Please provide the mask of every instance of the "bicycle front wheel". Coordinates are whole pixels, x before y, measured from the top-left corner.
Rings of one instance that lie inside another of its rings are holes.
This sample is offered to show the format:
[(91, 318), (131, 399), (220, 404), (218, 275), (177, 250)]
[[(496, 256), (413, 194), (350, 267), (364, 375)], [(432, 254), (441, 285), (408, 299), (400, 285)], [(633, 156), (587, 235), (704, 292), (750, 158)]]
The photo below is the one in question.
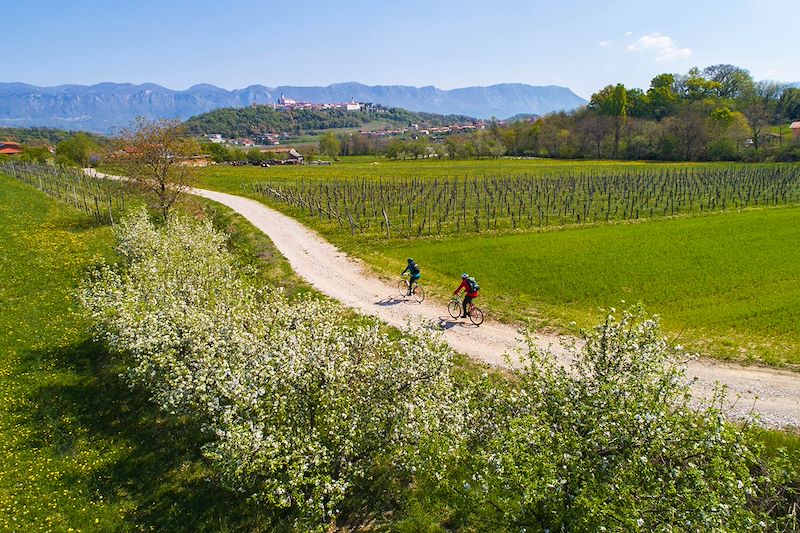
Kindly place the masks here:
[(415, 299), (418, 303), (422, 303), (424, 301), (425, 295), (423, 288), (416, 284), (413, 290), (413, 295)]
[(459, 318), (461, 314), (461, 303), (457, 300), (451, 300), (448, 305), (448, 312), (452, 318)]
[(479, 326), (484, 320), (484, 314), (482, 310), (478, 308), (473, 306), (469, 313), (469, 317), (471, 321), (474, 325)]
[(398, 291), (401, 297), (407, 297), (408, 295), (408, 283), (404, 280), (400, 280), (398, 283)]

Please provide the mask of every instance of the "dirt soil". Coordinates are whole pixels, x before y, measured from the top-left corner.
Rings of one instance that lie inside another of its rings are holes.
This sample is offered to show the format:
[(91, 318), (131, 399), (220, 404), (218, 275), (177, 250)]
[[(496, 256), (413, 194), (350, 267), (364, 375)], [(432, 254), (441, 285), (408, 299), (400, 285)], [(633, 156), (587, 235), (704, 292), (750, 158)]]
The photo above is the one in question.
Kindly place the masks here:
[[(507, 366), (504, 354), (512, 355), (525, 347), (519, 331), (513, 327), (487, 319), (480, 327), (473, 326), (467, 319), (452, 319), (446, 311), (446, 302), (426, 300), (422, 303), (400, 297), (396, 280), (380, 280), (361, 262), (350, 257), (297, 221), (254, 200), (214, 191), (196, 189), (193, 193), (226, 205), (244, 217), (269, 237), (299, 275), (322, 293), (341, 302), (345, 305), (397, 327), (429, 324), (442, 332), (443, 339), (455, 350), (490, 365)], [(697, 401), (710, 397), (717, 382), (728, 387), (727, 411), (732, 419), (743, 419), (755, 411), (765, 426), (800, 428), (800, 374), (776, 369), (728, 364), (709, 359), (699, 359), (688, 363), (687, 377), (695, 381), (692, 386)], [(550, 348), (564, 363), (568, 363), (569, 351), (562, 347), (562, 342), (574, 339), (545, 334), (537, 334), (535, 343), (542, 348)]]

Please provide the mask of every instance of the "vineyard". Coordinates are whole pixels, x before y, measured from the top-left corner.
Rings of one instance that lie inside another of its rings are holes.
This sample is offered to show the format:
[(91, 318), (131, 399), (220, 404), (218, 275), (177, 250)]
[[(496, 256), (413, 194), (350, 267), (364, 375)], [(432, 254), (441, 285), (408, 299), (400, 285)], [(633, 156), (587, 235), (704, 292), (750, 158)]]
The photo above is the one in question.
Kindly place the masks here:
[(120, 183), (89, 176), (79, 169), (49, 165), (8, 163), (0, 165), (0, 171), (40, 190), (46, 194), (91, 215), (99, 223), (113, 223), (116, 217), (125, 210), (125, 195), (124, 188)]
[(800, 204), (800, 167), (793, 165), (728, 165), (702, 168), (685, 167), (613, 170), (551, 172), (508, 176), (410, 178), (364, 178), (278, 179), (248, 183), (245, 187), (250, 192), (293, 207), (308, 216), (356, 235), (392, 237), (409, 237), (530, 228), (615, 221), (740, 209), (749, 207)]

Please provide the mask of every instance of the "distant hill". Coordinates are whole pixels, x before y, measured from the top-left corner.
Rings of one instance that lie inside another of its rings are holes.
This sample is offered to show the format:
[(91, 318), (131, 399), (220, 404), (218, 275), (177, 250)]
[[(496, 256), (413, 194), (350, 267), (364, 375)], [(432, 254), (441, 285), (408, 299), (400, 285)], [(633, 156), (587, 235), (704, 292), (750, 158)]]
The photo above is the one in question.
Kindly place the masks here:
[[(8, 140), (30, 145), (56, 145), (61, 141), (75, 134), (75, 131), (68, 131), (51, 128), (41, 128), (37, 127), (31, 128), (16, 128), (0, 127), (0, 141)], [(109, 139), (93, 134), (88, 134), (96, 143), (101, 144)]]
[(554, 111), (573, 109), (585, 104), (584, 100), (567, 88), (555, 86), (533, 86), (522, 84), (509, 84), (442, 90), (435, 87), (389, 86), (372, 86), (351, 82), (318, 87), (281, 86), (273, 88), (257, 85), (230, 91), (208, 84), (196, 85), (186, 90), (176, 91), (153, 84), (103, 83), (91, 86), (67, 85), (52, 87), (38, 87), (22, 83), (0, 83), (0, 126), (18, 127), (39, 126), (73, 130), (82, 129), (99, 132), (107, 132), (129, 125), (136, 116), (184, 119), (219, 108), (238, 107), (275, 102), (282, 94), (295, 100), (319, 103), (334, 103), (355, 100), (429, 113), (466, 115), (479, 118), (506, 117), (521, 113), (544, 114)]
[(380, 106), (375, 106), (359, 111), (348, 111), (341, 109), (307, 109), (277, 110), (265, 105), (258, 105), (241, 108), (226, 108), (214, 110), (188, 119), (186, 124), (190, 132), (199, 134), (218, 133), (228, 138), (245, 137), (263, 133), (278, 132), (299, 133), (305, 131), (335, 128), (360, 128), (372, 123), (378, 122), (395, 126), (407, 126), (413, 123), (422, 123), (428, 126), (442, 126), (473, 122), (473, 118), (461, 115), (442, 115), (429, 113), (408, 111), (400, 108), (387, 108)]
[(519, 113), (504, 120), (507, 122), (513, 122), (526, 120), (531, 121), (541, 117), (535, 114), (525, 113)]

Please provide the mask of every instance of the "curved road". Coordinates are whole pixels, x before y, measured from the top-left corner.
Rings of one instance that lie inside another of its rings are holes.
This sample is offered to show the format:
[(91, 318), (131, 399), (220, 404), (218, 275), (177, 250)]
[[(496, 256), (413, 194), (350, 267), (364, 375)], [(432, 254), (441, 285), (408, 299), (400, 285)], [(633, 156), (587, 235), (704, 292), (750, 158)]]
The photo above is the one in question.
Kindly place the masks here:
[[(321, 292), (365, 314), (377, 317), (389, 324), (398, 327), (430, 321), (442, 329), (444, 338), (454, 350), (493, 365), (507, 365), (504, 356), (524, 347), (518, 331), (513, 327), (488, 320), (478, 328), (459, 320), (454, 320), (447, 314), (443, 304), (426, 301), (420, 304), (400, 298), (395, 283), (388, 283), (376, 278), (361, 262), (350, 257), (298, 222), (254, 200), (220, 192), (196, 189), (192, 193), (226, 205), (244, 217), (269, 237), (299, 275)], [(728, 411), (732, 418), (744, 418), (753, 410), (759, 414), (763, 424), (774, 427), (800, 427), (800, 373), (757, 367), (746, 367), (709, 360), (700, 360), (689, 363), (686, 376), (696, 379), (692, 389), (697, 398), (708, 398), (717, 382), (728, 386), (730, 401)], [(548, 347), (563, 360), (568, 352), (561, 347), (559, 337), (538, 335), (535, 342), (541, 347)]]

